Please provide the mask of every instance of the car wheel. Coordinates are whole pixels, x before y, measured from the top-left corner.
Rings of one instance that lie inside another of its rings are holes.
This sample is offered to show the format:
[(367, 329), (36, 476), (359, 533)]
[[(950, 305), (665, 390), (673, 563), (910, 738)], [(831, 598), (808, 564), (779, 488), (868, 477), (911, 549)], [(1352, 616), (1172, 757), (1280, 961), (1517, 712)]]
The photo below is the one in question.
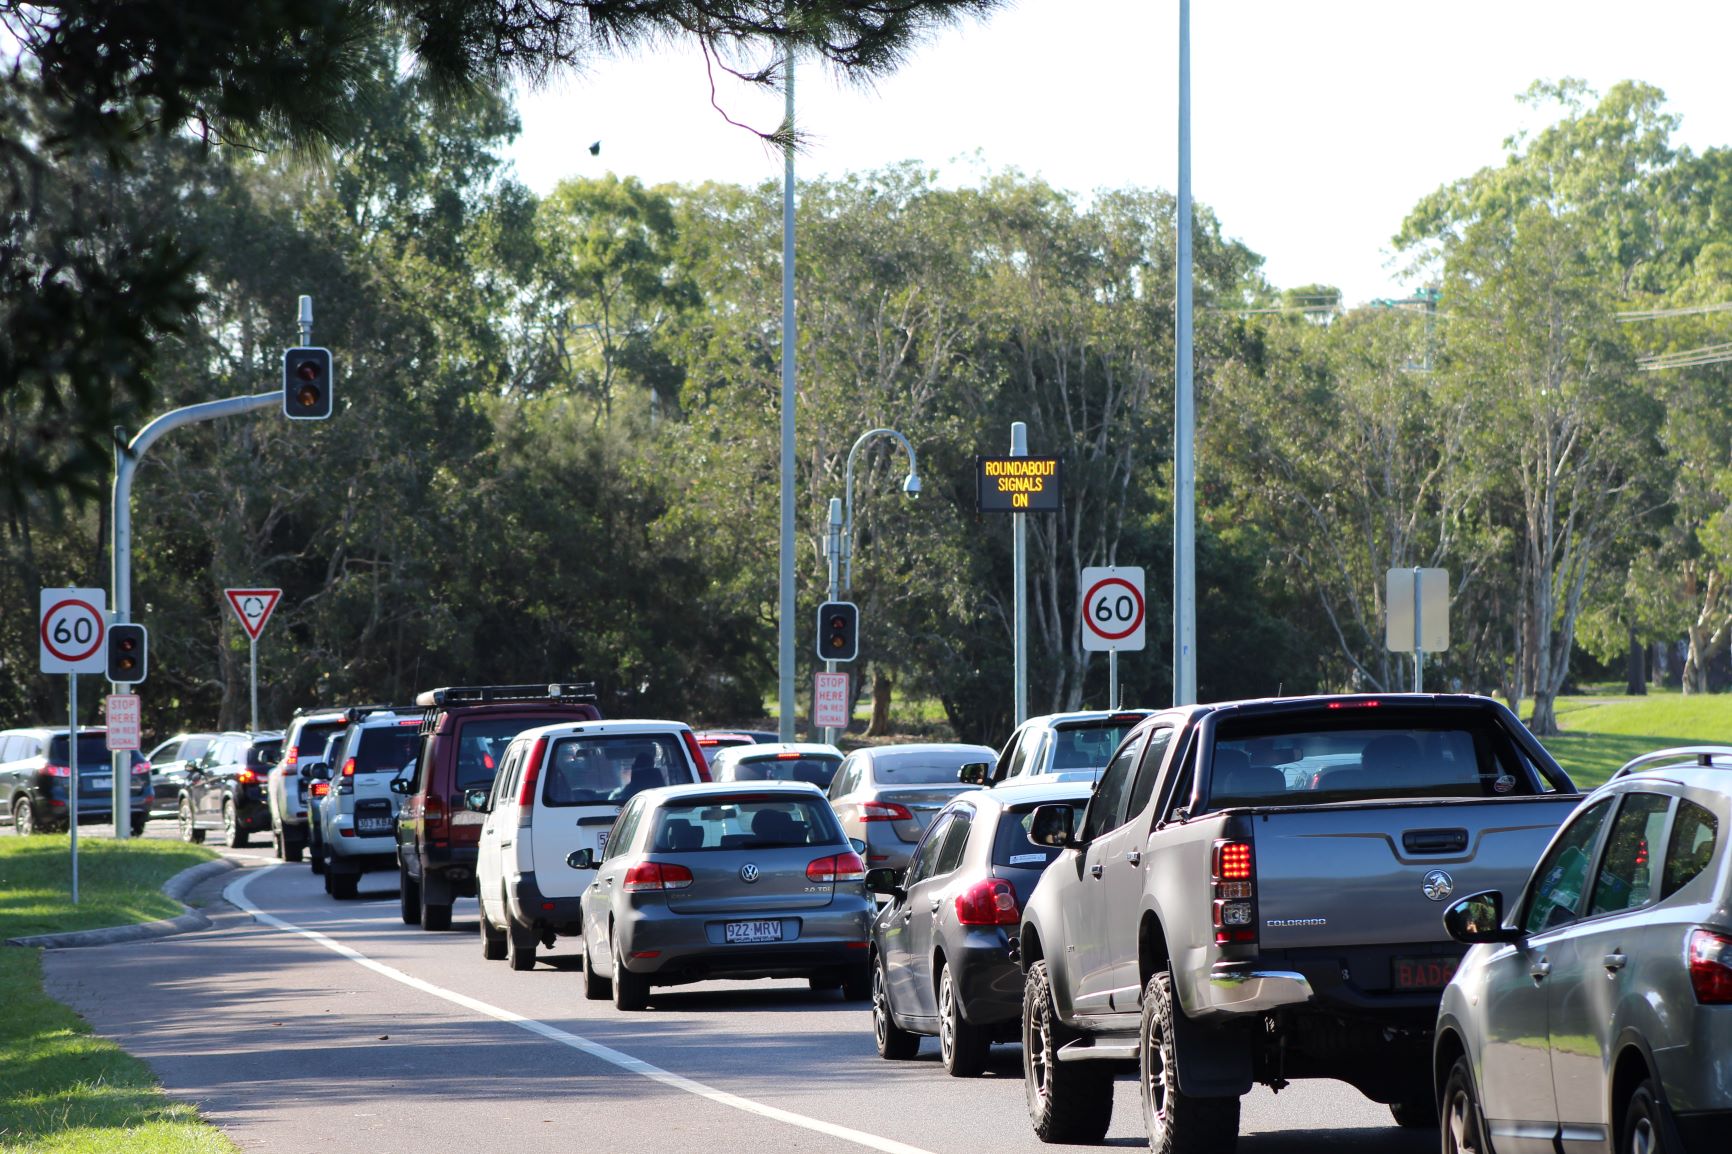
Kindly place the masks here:
[(1625, 1116), (1621, 1139), (1617, 1148), (1620, 1154), (1655, 1154), (1662, 1149), (1660, 1134), (1660, 1109), (1652, 1081), (1644, 1080), (1632, 1093)]
[(358, 897), (359, 874), (339, 873), (327, 873), (331, 893), (334, 898), (340, 901), (353, 900)]
[(309, 838), (309, 845), (308, 852), (311, 871), (316, 875), (323, 875), (326, 871), (326, 866), (322, 839), (315, 834)]
[(283, 841), (283, 859), (290, 863), (300, 863), (303, 859), (305, 846), (302, 839), (285, 829), (282, 835)]
[(535, 968), (537, 957), (537, 943), (532, 929), (520, 927), (511, 921), (508, 912), (507, 916), (505, 957), (511, 969), (517, 971), (527, 971)]
[(612, 948), (613, 961), (612, 990), (614, 1007), (622, 1011), (637, 1011), (645, 1009), (649, 998), (650, 984), (647, 976), (634, 973), (625, 968), (616, 940)]
[(249, 843), (249, 835), (240, 825), (233, 798), (224, 799), (223, 810), (223, 826), (226, 845), (231, 848), (245, 848)]
[(945, 1071), (953, 1077), (975, 1077), (982, 1073), (986, 1065), (991, 1045), (991, 1034), (968, 1022), (962, 1014), (950, 965), (941, 965), (939, 979), (938, 1000), (940, 1055)]
[(851, 966), (844, 969), (840, 985), (843, 999), (852, 1002), (867, 1001), (871, 1000), (873, 984), (872, 968), (869, 962)]
[(1389, 1107), (1393, 1119), (1398, 1126), (1405, 1129), (1436, 1129), (1439, 1125), (1438, 1105), (1428, 1097), (1419, 1096), (1407, 1101), (1391, 1103)]
[(417, 888), (420, 901), (420, 923), (425, 931), (446, 931), (450, 929), (452, 918), (452, 902), (448, 900), (444, 902), (433, 901), (429, 899), (428, 887), (424, 879)]
[(1153, 975), (1144, 989), (1139, 1051), (1141, 1099), (1151, 1154), (1230, 1154), (1237, 1142), (1241, 1101), (1236, 1097), (1194, 1097), (1179, 1087), (1175, 1031), (1175, 1017), (1181, 1012), (1173, 990), (1171, 973), (1164, 970)]
[(919, 1036), (903, 1029), (894, 1022), (889, 999), (889, 984), (884, 964), (881, 958), (872, 965), (871, 990), (874, 1036), (877, 1050), (881, 1058), (888, 1060), (908, 1060), (916, 1057), (920, 1042)]
[(488, 918), (484, 907), (478, 900), (478, 919), (483, 959), (491, 961), (504, 959), (507, 955), (507, 933), (493, 927)]
[(13, 800), (12, 807), (14, 832), (19, 836), (31, 836), (38, 832), (33, 805), (28, 797), (21, 796)]
[(584, 980), (584, 995), (586, 1000), (595, 1001), (606, 1000), (611, 996), (612, 986), (610, 978), (601, 974), (595, 963), (595, 954), (590, 948), (587, 932), (584, 937), (584, 954), (583, 958)]
[(1487, 1147), (1483, 1139), (1482, 1113), (1478, 1104), (1468, 1059), (1463, 1056), (1456, 1059), (1445, 1085), (1441, 1104), (1442, 1146), (1443, 1154), (1487, 1154)]
[(206, 831), (196, 827), (190, 800), (183, 796), (179, 802), (177, 817), (179, 836), (185, 843), (200, 844), (205, 841)]
[(333, 880), (333, 875), (330, 869), (330, 864), (327, 860), (324, 867), (321, 871), (324, 890), (327, 895), (334, 895)]
[(844, 980), (839, 972), (826, 970), (808, 977), (809, 988), (814, 991), (823, 992), (834, 991), (843, 988)]
[[(403, 925), (418, 925), (421, 919), (420, 892), (419, 882), (409, 876), (406, 866), (399, 864), (399, 886), (400, 914)], [(485, 928), (485, 919), (484, 914), (482, 920)]]
[(1022, 1032), (1025, 1093), (1031, 1123), (1037, 1137), (1047, 1143), (1100, 1143), (1110, 1126), (1113, 1103), (1113, 1080), (1111, 1067), (1101, 1062), (1058, 1062), (1057, 1051), (1074, 1036), (1058, 1017), (1053, 1001), (1047, 966), (1043, 959), (1031, 965), (1026, 976)]

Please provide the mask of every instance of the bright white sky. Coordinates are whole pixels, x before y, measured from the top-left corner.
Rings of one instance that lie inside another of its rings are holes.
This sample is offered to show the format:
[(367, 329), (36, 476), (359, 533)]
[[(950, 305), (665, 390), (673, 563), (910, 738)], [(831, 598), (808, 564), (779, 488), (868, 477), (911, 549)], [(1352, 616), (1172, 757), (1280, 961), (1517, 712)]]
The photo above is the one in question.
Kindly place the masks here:
[[(1501, 158), (1503, 139), (1533, 122), (1514, 98), (1536, 78), (1581, 77), (1601, 92), (1622, 78), (1657, 84), (1683, 122), (1676, 140), (1698, 150), (1732, 142), (1726, 51), (1732, 43), (1732, 5), (1708, 0), (1463, 0), (1425, 4), (1339, 0), (1331, 6), (1276, 0), (1196, 0), (1192, 5), (1193, 191), (1218, 214), (1227, 232), (1267, 258), (1267, 277), (1281, 288), (1315, 282), (1341, 286), (1350, 304), (1411, 289), (1392, 262), (1389, 240), (1419, 196)], [(797, 162), (799, 177), (833, 176), (915, 159), (936, 169), (947, 184), (973, 184), (982, 172), (1013, 167), (1075, 192), (1136, 185), (1173, 189), (1177, 170), (1177, 0), (1022, 0), (985, 21), (967, 23), (920, 48), (904, 67), (869, 90), (843, 85), (811, 63), (796, 74), (798, 123), (813, 143)], [(519, 101), (525, 130), (510, 153), (521, 179), (542, 193), (567, 176), (630, 174), (648, 183), (781, 180), (782, 159), (711, 110), (703, 58), (695, 51), (667, 49), (614, 62)], [(768, 130), (780, 121), (782, 99), (718, 77), (718, 98), (731, 117)]]

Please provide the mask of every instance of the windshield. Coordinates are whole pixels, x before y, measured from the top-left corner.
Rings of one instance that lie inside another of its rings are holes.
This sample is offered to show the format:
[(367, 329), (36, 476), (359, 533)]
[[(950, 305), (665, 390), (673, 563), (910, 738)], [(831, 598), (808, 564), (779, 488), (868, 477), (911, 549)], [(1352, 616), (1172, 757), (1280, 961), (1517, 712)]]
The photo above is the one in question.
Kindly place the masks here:
[(1358, 800), (1530, 796), (1541, 791), (1524, 761), (1516, 757), (1509, 742), (1490, 721), (1453, 714), (1445, 718), (1434, 714), (1367, 718), (1320, 718), (1308, 726), (1291, 717), (1223, 724), (1217, 737), (1210, 797), (1213, 809), (1234, 805), (1303, 805)]
[(362, 729), (358, 750), (355, 755), (355, 773), (360, 774), (383, 773), (396, 774), (416, 759), (420, 747), (419, 719), (404, 725)]
[(550, 807), (620, 802), (646, 789), (692, 781), (679, 736), (669, 733), (570, 736), (556, 740), (544, 768), (542, 801)]
[(978, 750), (911, 752), (877, 756), (872, 761), (872, 775), (875, 783), (885, 785), (958, 784), (958, 771), (962, 765), (977, 762), (994, 763), (997, 757), (993, 751), (982, 748)]
[(1056, 730), (1054, 750), (1051, 763), (1051, 771), (1098, 770), (1106, 766), (1123, 738), (1142, 718), (1135, 718), (1127, 721), (1105, 721), (1075, 725)]
[(657, 814), (647, 851), (678, 852), (806, 846), (833, 846), (844, 841), (827, 802), (817, 797), (764, 795), (715, 797), (665, 805)]
[(841, 756), (818, 754), (777, 754), (757, 757), (741, 758), (722, 765), (718, 780), (747, 781), (770, 780), (805, 782), (827, 789), (841, 763)]

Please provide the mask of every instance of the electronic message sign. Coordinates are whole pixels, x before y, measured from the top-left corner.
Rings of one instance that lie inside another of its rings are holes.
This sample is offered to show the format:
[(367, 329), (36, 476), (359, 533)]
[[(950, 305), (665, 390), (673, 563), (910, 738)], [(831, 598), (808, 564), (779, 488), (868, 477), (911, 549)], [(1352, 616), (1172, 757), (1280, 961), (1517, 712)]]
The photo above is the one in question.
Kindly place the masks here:
[(1060, 507), (1062, 491), (1062, 463), (1056, 457), (997, 457), (977, 456), (977, 512), (1057, 512)]

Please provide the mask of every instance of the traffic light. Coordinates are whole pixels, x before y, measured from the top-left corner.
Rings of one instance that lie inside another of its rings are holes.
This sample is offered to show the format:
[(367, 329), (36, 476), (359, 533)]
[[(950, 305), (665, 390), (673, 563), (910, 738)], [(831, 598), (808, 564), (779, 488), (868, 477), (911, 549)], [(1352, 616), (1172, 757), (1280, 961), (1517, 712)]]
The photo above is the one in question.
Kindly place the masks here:
[(332, 353), (326, 348), (298, 347), (285, 350), (283, 361), (283, 408), (287, 418), (299, 420), (318, 420), (328, 418), (332, 413), (334, 376)]
[(858, 608), (853, 602), (825, 602), (818, 610), (817, 652), (820, 659), (828, 661), (853, 661), (858, 654)]
[(114, 684), (136, 684), (147, 680), (148, 634), (144, 626), (136, 624), (115, 624), (109, 628), (107, 644), (107, 679)]

